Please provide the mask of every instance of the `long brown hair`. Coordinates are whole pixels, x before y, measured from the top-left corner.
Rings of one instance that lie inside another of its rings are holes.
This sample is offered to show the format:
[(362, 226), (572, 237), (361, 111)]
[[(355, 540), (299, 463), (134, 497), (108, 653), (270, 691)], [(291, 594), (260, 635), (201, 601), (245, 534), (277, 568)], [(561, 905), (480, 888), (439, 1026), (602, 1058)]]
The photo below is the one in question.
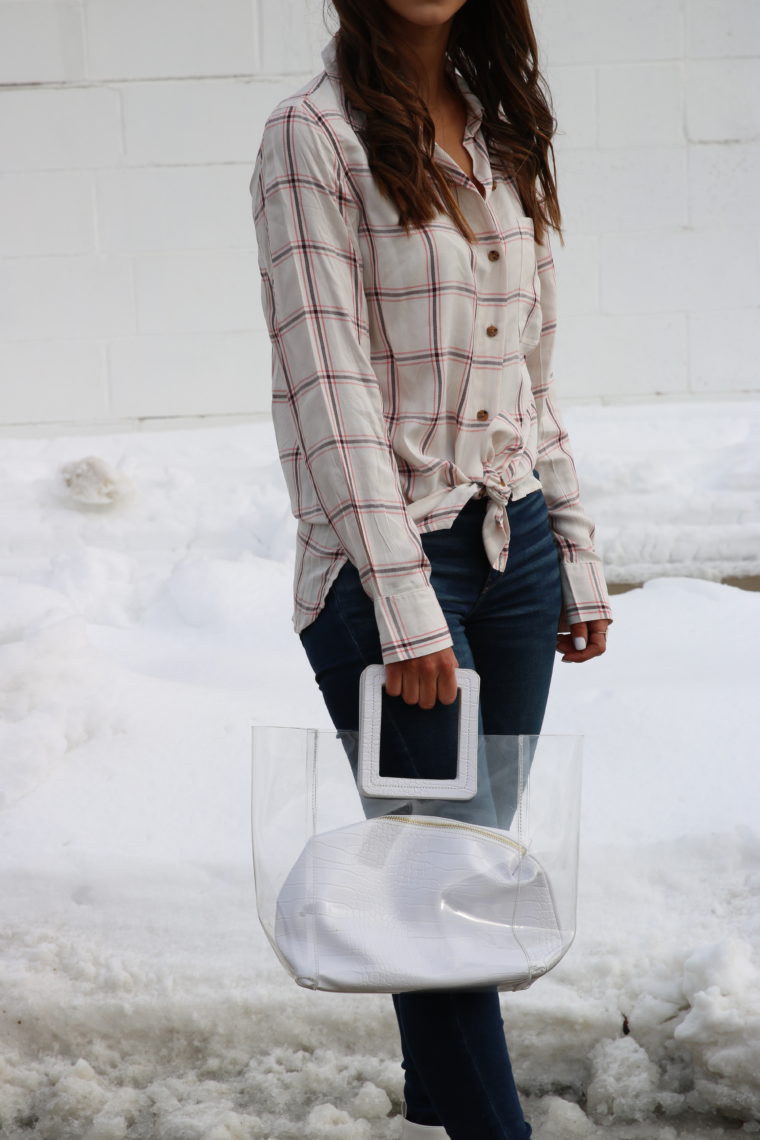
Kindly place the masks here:
[[(538, 47), (527, 0), (468, 0), (453, 17), (446, 51), (448, 70), (456, 67), (484, 106), (482, 128), (494, 171), (515, 179), (525, 214), (533, 219), (535, 240), (542, 242), (547, 224), (557, 231), (563, 244), (552, 139), (557, 126), (538, 61)], [(431, 221), (441, 208), (448, 213), (469, 242), (475, 238), (443, 173), (434, 159), (435, 130), (432, 118), (411, 80), (388, 27), (384, 0), (331, 0), (340, 22), (336, 39), (336, 60), (344, 95), (366, 118), (361, 133), (372, 173), (382, 192), (399, 208), (399, 223), (407, 229)]]

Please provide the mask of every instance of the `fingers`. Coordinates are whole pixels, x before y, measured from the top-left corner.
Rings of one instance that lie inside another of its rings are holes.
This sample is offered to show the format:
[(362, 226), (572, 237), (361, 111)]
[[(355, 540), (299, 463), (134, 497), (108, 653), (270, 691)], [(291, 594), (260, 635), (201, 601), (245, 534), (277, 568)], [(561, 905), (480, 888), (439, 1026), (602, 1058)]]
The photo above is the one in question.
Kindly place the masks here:
[[(581, 622), (570, 624), (570, 634), (562, 633), (558, 634), (556, 646), (558, 652), (563, 654), (562, 661), (579, 662), (586, 661), (603, 654), (606, 650), (606, 630), (609, 623), (607, 619), (596, 619), (587, 623)], [(585, 642), (585, 648), (577, 648)]]
[(421, 708), (432, 709), (438, 700), (445, 704), (451, 704), (456, 700), (458, 691), (455, 670), (458, 664), (454, 651), (450, 648), (445, 650), (403, 661), (387, 663), (385, 670), (385, 689), (389, 696), (400, 696), (407, 704), (419, 704)]
[(574, 649), (579, 652), (583, 651), (587, 648), (588, 640), (588, 628), (586, 622), (580, 622), (572, 625), (570, 631)]
[(448, 706), (457, 700), (458, 692), (458, 688), (455, 670), (458, 666), (457, 660), (452, 651), (451, 658), (451, 663), (446, 665), (439, 671), (437, 681), (437, 699)]
[(391, 696), (398, 696), (401, 692), (402, 677), (403, 673), (402, 668), (403, 662), (392, 662), (386, 663), (385, 670), (385, 680), (384, 685), (387, 694)]

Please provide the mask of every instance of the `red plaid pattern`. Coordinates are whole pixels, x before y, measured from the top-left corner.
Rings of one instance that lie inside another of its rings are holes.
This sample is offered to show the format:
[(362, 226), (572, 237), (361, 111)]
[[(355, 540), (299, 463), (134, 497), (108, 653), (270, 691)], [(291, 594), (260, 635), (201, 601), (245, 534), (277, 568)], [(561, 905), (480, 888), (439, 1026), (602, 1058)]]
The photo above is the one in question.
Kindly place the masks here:
[(593, 545), (594, 525), (583, 509), (569, 440), (552, 393), (552, 360), (556, 326), (555, 269), (549, 242), (538, 245), (511, 178), (495, 177), (480, 128), (483, 106), (459, 74), (455, 75), (469, 107), (464, 140), (486, 197), (439, 145), (436, 154), (478, 239), (468, 244), (445, 213), (407, 237), (390, 202), (378, 192), (357, 132), (363, 116), (346, 102), (336, 73), (334, 36), (321, 52), (325, 69), (274, 108), (266, 121), (250, 184), (259, 258), (262, 305), (272, 346), (272, 414), (279, 455), (297, 527), (292, 620), (296, 633), (314, 621), (342, 564), (351, 559), (374, 606), (384, 663), (420, 656), (453, 645), (448, 625), (430, 582), (430, 568), (419, 533), (449, 527), (467, 500), (484, 488), (489, 500), (483, 527), (484, 549), (493, 568), (505, 569), (509, 547), (508, 503), (542, 486), (560, 555), (564, 601), (570, 622), (612, 616), (602, 566)]

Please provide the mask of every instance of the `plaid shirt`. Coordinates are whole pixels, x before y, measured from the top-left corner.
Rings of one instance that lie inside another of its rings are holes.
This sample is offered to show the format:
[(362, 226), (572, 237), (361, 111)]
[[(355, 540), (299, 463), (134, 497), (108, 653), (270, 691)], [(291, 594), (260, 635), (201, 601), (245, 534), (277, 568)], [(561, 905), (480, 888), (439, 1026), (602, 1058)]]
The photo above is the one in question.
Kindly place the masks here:
[(364, 117), (344, 99), (335, 65), (335, 35), (321, 51), (325, 69), (276, 105), (266, 121), (250, 184), (260, 272), (262, 305), (272, 346), (272, 415), (278, 450), (297, 528), (292, 624), (299, 633), (322, 609), (329, 587), (348, 558), (373, 602), (384, 663), (425, 655), (454, 644), (430, 579), (430, 567), (419, 533), (449, 527), (467, 500), (479, 492), (489, 497), (481, 534), (490, 565), (504, 571), (510, 545), (506, 504), (542, 487), (559, 553), (565, 608), (570, 622), (612, 617), (601, 561), (593, 547), (594, 525), (583, 509), (569, 440), (552, 393), (552, 359), (555, 334), (555, 270), (549, 243), (535, 243), (532, 219), (525, 216), (513, 179), (495, 176), (480, 127), (483, 106), (457, 71), (456, 79), (469, 107), (463, 142), (486, 197), (438, 144), (435, 153), (478, 240), (468, 244), (445, 212), (407, 237), (392, 204), (378, 191), (356, 130)]

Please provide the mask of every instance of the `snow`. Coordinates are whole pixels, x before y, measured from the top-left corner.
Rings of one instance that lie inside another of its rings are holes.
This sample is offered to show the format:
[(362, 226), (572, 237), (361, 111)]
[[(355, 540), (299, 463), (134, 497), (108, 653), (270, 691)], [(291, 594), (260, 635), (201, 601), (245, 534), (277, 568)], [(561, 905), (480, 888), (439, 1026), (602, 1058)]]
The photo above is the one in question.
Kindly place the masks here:
[[(300, 990), (280, 967), (257, 920), (250, 848), (250, 735), (252, 723), (331, 726), (290, 618), (293, 528), (270, 423), (201, 429), (3, 440), (0, 451), (0, 878), (2, 898), (0, 1133), (11, 1140), (287, 1140), (294, 1137), (364, 1140), (397, 1136), (402, 1083), (396, 1022), (389, 996), (332, 994)], [(586, 501), (612, 582), (648, 578), (643, 588), (614, 596), (608, 653), (578, 668), (557, 661), (544, 732), (585, 734), (578, 936), (561, 964), (526, 991), (501, 995), (515, 1075), (537, 1140), (670, 1140), (760, 1133), (760, 827), (757, 810), (759, 594), (719, 583), (722, 576), (758, 573), (760, 557), (760, 402), (571, 407), (565, 412)]]

